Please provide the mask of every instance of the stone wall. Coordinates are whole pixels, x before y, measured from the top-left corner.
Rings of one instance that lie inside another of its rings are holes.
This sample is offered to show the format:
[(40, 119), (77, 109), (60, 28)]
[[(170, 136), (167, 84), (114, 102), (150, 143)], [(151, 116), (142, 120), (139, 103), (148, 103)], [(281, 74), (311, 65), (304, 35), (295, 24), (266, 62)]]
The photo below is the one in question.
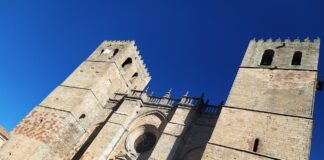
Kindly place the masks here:
[[(256, 153), (280, 159), (308, 159), (310, 151), (311, 133), (313, 123), (312, 119), (294, 117), (260, 112), (249, 111), (240, 109), (224, 107), (222, 110), (213, 134), (209, 142), (212, 146), (214, 144), (246, 151), (253, 153), (253, 150), (255, 139), (259, 139), (259, 145)], [(220, 156), (217, 154), (212, 156)]]
[[(260, 40), (251, 40), (244, 57), (227, 100), (221, 111), (220, 115), (212, 135), (204, 152), (203, 159), (309, 159), (313, 121), (313, 112), (315, 93), (317, 85), (317, 68), (319, 52), (319, 38), (312, 41), (306, 39), (302, 42), (297, 39), (293, 41), (288, 40), (282, 41), (278, 40), (274, 41), (270, 39), (266, 41)], [(296, 52), (300, 53), (300, 63), (291, 63)], [(262, 59), (268, 62), (262, 63)]]
[(314, 89), (316, 86), (317, 72), (313, 71), (280, 70), (278, 69), (274, 70), (262, 69), (240, 68), (225, 105), (230, 106), (255, 110), (285, 114), (306, 117), (313, 117), (313, 105)]

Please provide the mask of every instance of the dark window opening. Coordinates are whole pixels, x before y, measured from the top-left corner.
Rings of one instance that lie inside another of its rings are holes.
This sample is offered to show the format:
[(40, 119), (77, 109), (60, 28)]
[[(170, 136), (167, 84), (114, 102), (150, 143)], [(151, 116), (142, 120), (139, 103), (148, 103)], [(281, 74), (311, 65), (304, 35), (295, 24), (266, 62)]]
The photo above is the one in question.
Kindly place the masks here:
[(126, 69), (125, 70), (129, 68), (132, 63), (132, 59), (131, 58), (127, 58), (122, 65), (122, 68)]
[(301, 65), (302, 53), (303, 52), (297, 51), (296, 51), (293, 56), (293, 58), (291, 64), (292, 65)]
[(253, 152), (257, 152), (259, 143), (259, 139), (257, 137), (254, 142), (253, 151)]
[(156, 138), (154, 134), (150, 133), (146, 132), (148, 133), (145, 133), (137, 138), (134, 143), (134, 146), (137, 153), (142, 153), (150, 150), (156, 143)]
[(102, 49), (99, 55), (102, 55), (103, 54), (105, 50), (103, 49)]
[(322, 91), (323, 89), (323, 81), (318, 81), (317, 84), (316, 88), (318, 91)]
[(137, 71), (136, 73), (134, 73), (130, 80), (130, 84), (131, 82), (133, 84), (138, 76), (138, 75)]
[(80, 115), (79, 119), (82, 119), (86, 117), (86, 116), (87, 115), (83, 114), (81, 115)]
[(259, 64), (264, 65), (271, 65), (273, 59), (274, 53), (274, 51), (270, 49), (266, 50), (265, 49), (264, 53), (262, 57), (261, 63)]
[(119, 49), (115, 49), (112, 56), (114, 57), (119, 51)]

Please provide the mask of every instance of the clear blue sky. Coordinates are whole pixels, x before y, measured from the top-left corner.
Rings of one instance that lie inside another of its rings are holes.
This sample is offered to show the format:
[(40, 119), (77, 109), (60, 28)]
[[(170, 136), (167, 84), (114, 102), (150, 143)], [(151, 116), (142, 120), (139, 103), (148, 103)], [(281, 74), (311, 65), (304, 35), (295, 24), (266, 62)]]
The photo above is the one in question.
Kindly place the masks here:
[[(173, 90), (173, 96), (179, 97), (188, 89), (191, 95), (199, 96), (203, 92), (215, 104), (226, 99), (249, 40), (254, 37), (259, 38), (275, 38), (298, 37), (302, 39), (308, 36), (313, 39), (318, 36), (324, 39), (324, 1), (306, 0), (302, 1), (294, 0), (280, 0), (262, 1), (258, 0), (236, 1), (226, 0), (218, 1), (214, 0), (206, 1), (172, 0), (166, 1), (141, 0), (127, 1), (113, 0), (109, 1), (59, 0), (45, 2), (44, 0), (34, 1), (0, 0), (0, 72), (1, 76), (0, 81), (0, 123), (10, 131), (32, 108), (38, 104), (78, 66), (97, 46), (100, 42), (106, 39), (121, 40), (135, 40), (152, 76), (152, 80), (149, 86), (158, 95), (163, 95), (171, 86)], [(321, 159), (324, 151), (324, 139), (322, 135), (324, 128), (324, 92), (318, 92), (316, 98), (314, 128), (311, 159)], [(320, 59), (320, 75), (324, 75), (323, 54)]]

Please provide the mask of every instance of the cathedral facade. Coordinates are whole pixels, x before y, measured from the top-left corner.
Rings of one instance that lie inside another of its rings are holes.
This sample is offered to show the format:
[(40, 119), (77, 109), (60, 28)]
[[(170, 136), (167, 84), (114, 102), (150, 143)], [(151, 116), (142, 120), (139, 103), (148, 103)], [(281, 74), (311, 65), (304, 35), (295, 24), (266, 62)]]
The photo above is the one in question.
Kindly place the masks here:
[(3, 136), (3, 144), (0, 148), (0, 160), (136, 160), (192, 160), (203, 159), (210, 160), (255, 159), (259, 160), (296, 159), (300, 160), (309, 159), (313, 124), (314, 101), (316, 90), (321, 89), (322, 85), (317, 80), (317, 68), (318, 64), (320, 39), (311, 40), (307, 39), (303, 41), (297, 40), (251, 40), (249, 44), (226, 102), (218, 105), (213, 105), (204, 100), (204, 94), (196, 98), (185, 92), (181, 98), (171, 98), (171, 90), (161, 97), (147, 93), (146, 87), (151, 78), (147, 69), (138, 51), (134, 41), (105, 41), (65, 80), (56, 88), (37, 106), (7, 135)]

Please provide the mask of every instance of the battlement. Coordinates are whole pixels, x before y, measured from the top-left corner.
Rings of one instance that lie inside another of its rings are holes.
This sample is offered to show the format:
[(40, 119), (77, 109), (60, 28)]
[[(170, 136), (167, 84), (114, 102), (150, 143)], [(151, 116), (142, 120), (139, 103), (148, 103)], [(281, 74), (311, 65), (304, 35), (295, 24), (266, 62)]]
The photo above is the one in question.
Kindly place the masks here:
[(317, 70), (319, 54), (320, 39), (318, 38), (311, 40), (309, 38), (305, 38), (302, 42), (299, 38), (292, 40), (289, 38), (282, 40), (279, 38), (275, 40), (270, 38), (266, 40), (262, 39), (257, 40), (255, 39), (250, 40), (249, 44), (247, 49), (243, 60), (240, 67), (266, 68), (277, 69), (309, 70)]
[(221, 106), (217, 105), (212, 105), (208, 103), (209, 102), (204, 100), (203, 95), (199, 97), (195, 97), (189, 96), (188, 92), (184, 94), (181, 98), (174, 98), (170, 97), (171, 91), (169, 91), (163, 96), (155, 96), (152, 94), (148, 94), (146, 90), (143, 91), (139, 90), (132, 90), (129, 94), (121, 93), (115, 93), (115, 97), (114, 95), (110, 100), (117, 101), (119, 101), (126, 97), (129, 98), (141, 99), (143, 103), (150, 105), (152, 105), (168, 107), (174, 108), (180, 106), (192, 108), (199, 109), (203, 112), (202, 113), (215, 115), (219, 113)]
[(250, 43), (264, 44), (265, 43), (282, 43), (298, 45), (308, 44), (312, 44), (319, 45), (320, 43), (320, 38), (318, 37), (312, 40), (308, 37), (307, 37), (302, 40), (298, 38), (298, 37), (292, 40), (289, 37), (287, 38), (283, 40), (282, 40), (279, 38), (278, 38), (274, 40), (271, 38), (269, 38), (265, 40), (263, 38), (256, 40), (258, 39), (254, 38), (251, 41), (250, 39)]
[(123, 40), (125, 41), (119, 40), (118, 41), (112, 40), (106, 40), (101, 43), (87, 59), (86, 61), (91, 62), (106, 62), (111, 66), (116, 69), (123, 78), (127, 84), (127, 86), (133, 89), (144, 89), (145, 87), (151, 79), (151, 77), (136, 45), (134, 40)]
[(138, 51), (138, 47), (136, 45), (135, 40), (106, 40), (97, 48), (105, 48), (106, 44), (108, 48), (109, 46), (114, 45), (118, 45), (123, 48), (125, 47), (129, 47), (133, 49), (135, 51), (136, 55), (135, 54), (136, 59), (138, 59), (139, 64), (143, 67), (148, 76), (151, 77), (149, 72), (146, 66), (146, 65), (143, 60), (139, 50)]

